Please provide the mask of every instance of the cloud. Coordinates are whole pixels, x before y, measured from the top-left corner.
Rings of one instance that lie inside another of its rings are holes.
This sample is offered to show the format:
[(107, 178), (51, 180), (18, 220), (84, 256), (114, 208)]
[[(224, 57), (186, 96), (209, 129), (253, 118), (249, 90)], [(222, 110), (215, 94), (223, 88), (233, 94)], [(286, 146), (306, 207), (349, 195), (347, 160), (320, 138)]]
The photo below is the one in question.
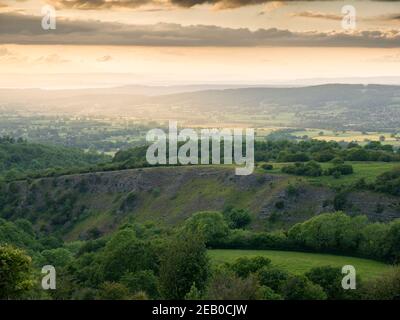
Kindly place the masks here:
[(400, 13), (396, 14), (394, 14), (385, 16), (386, 20), (396, 21), (400, 21)]
[(265, 14), (270, 13), (284, 6), (286, 6), (286, 2), (282, 1), (272, 1), (268, 3), (267, 3), (262, 10), (262, 11), (259, 12), (259, 15), (261, 15)]
[(1, 49), (0, 47), (0, 57), (4, 57), (13, 55), (12, 54), (11, 51), (10, 51), (6, 48), (2, 47)]
[(142, 6), (151, 4), (161, 6), (172, 6), (187, 8), (193, 7), (193, 6), (206, 4), (213, 5), (217, 9), (227, 9), (236, 8), (249, 5), (263, 4), (271, 0), (165, 0), (167, 1), (159, 0), (47, 0), (47, 2), (53, 5), (57, 8), (62, 9), (96, 10), (113, 9), (119, 9), (123, 8), (132, 9), (138, 8)]
[(0, 8), (4, 8), (9, 6), (8, 5), (4, 3), (0, 2)]
[(96, 59), (98, 62), (107, 62), (111, 60), (112, 60), (112, 56), (108, 55), (105, 55), (107, 56), (100, 57)]
[(310, 11), (303, 11), (305, 12), (300, 12), (292, 13), (291, 16), (294, 17), (317, 18), (320, 19), (334, 20), (338, 20), (339, 21), (343, 19), (343, 15), (329, 13)]
[(380, 30), (372, 31), (355, 31), (351, 33), (339, 32), (295, 32), (273, 28), (253, 31), (246, 28), (235, 29), (209, 25), (199, 25), (183, 26), (179, 24), (161, 23), (150, 25), (131, 25), (96, 21), (92, 20), (88, 21), (57, 19), (57, 30), (42, 30), (40, 21), (42, 17), (23, 15), (12, 13), (0, 13), (0, 44), (48, 44), (95, 45), (166, 46), (214, 46), (218, 47), (239, 46), (247, 47), (262, 46), (281, 46), (294, 47), (298, 46), (333, 47), (400, 47), (400, 30), (396, 29), (384, 31)]
[(47, 0), (47, 4), (48, 3), (54, 6), (59, 9), (67, 9), (90, 10), (102, 10), (107, 9), (130, 8), (137, 8), (147, 4), (153, 3), (155, 0)]
[(52, 64), (57, 64), (66, 63), (70, 61), (66, 59), (64, 59), (57, 54), (49, 54), (51, 55), (43, 56), (42, 56), (36, 59), (35, 62), (39, 63)]
[[(263, 4), (277, 1), (273, 0), (47, 0), (47, 2), (53, 5), (57, 8), (62, 9), (94, 10), (121, 9), (121, 8), (134, 9), (150, 4), (162, 7), (165, 6), (173, 6), (186, 8), (190, 8), (195, 6), (204, 4), (213, 5), (215, 9), (230, 9), (253, 5)], [(299, 0), (286, 0), (278, 2), (286, 3), (298, 1)], [(400, 1), (398, 0), (374, 0), (377, 1)], [(306, 0), (309, 1), (319, 1), (317, 0)], [(327, 1), (329, 0), (322, 0)]]

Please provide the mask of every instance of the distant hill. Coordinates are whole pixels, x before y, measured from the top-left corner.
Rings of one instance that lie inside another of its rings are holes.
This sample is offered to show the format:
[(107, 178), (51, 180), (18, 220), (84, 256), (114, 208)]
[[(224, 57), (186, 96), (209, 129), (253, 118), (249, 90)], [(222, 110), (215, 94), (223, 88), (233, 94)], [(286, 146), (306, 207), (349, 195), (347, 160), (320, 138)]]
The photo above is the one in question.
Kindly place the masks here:
[[(0, 110), (22, 110), (56, 114), (60, 113), (86, 115), (132, 116), (143, 120), (165, 120), (172, 119), (206, 125), (210, 123), (242, 123), (260, 126), (276, 125), (281, 126), (310, 127), (329, 129), (379, 131), (397, 131), (400, 126), (400, 86), (388, 85), (331, 84), (313, 86), (281, 88), (277, 87), (260, 87), (232, 88), (216, 87), (212, 89), (205, 86), (169, 87), (151, 87), (129, 86), (117, 88), (78, 90), (53, 90), (49, 91), (29, 89), (25, 90), (0, 90)], [(181, 92), (187, 90), (191, 92)]]

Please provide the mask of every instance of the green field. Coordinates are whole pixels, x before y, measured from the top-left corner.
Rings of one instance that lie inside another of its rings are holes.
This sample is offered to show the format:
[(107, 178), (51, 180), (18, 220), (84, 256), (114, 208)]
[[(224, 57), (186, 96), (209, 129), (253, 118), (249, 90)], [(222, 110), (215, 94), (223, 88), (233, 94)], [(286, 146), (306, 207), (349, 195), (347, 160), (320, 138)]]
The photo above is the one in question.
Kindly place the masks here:
[[(396, 167), (400, 167), (400, 162), (352, 162), (348, 161), (345, 163), (353, 166), (354, 174), (342, 176), (337, 179), (332, 176), (308, 177), (301, 177), (314, 184), (321, 184), (329, 186), (347, 185), (348, 184), (353, 183), (362, 178), (363, 178), (370, 183), (375, 181), (376, 177), (383, 173), (391, 170)], [(270, 173), (282, 174), (281, 169), (284, 166), (288, 163), (271, 163), (273, 166), (273, 170), (267, 171)], [(323, 169), (326, 169), (333, 166), (331, 163), (320, 163)], [(262, 172), (261, 168), (256, 172)]]
[[(320, 182), (326, 185), (333, 186), (345, 184), (353, 183), (362, 178), (364, 178), (368, 183), (372, 183), (379, 175), (383, 173), (391, 170), (396, 167), (400, 166), (399, 162), (347, 162), (345, 163), (353, 165), (354, 173), (350, 175), (341, 176), (338, 180), (332, 176), (323, 176), (315, 178), (308, 178), (309, 181), (314, 182)], [(324, 169), (332, 166), (332, 164), (326, 163), (321, 164)]]
[[(393, 136), (392, 133), (384, 132), (365, 132), (348, 130), (344, 131), (337, 131), (322, 129), (312, 129), (308, 128), (301, 131), (292, 132), (292, 135), (299, 137), (308, 136), (308, 138), (327, 141), (346, 142), (356, 142), (361, 145), (365, 145), (370, 141), (380, 141), (381, 137), (386, 138), (381, 142), (384, 144), (390, 144), (396, 147), (400, 146), (400, 141), (398, 136)], [(320, 133), (324, 133), (321, 136)]]
[(209, 254), (213, 263), (233, 262), (240, 257), (249, 257), (262, 256), (271, 259), (273, 265), (281, 268), (295, 274), (302, 274), (314, 267), (325, 266), (329, 265), (342, 268), (345, 265), (353, 265), (362, 279), (369, 279), (378, 277), (383, 273), (390, 270), (391, 266), (387, 265), (383, 263), (371, 260), (353, 257), (340, 256), (328, 254), (309, 253), (285, 251), (261, 250), (209, 250)]

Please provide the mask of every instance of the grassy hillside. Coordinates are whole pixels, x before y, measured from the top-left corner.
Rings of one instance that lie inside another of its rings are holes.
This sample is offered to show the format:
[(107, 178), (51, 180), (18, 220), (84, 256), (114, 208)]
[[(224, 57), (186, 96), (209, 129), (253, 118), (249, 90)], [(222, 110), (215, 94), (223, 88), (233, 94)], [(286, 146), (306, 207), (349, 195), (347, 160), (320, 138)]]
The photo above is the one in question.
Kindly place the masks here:
[(32, 172), (37, 173), (43, 170), (47, 170), (60, 168), (77, 167), (87, 166), (107, 161), (109, 157), (96, 153), (87, 153), (78, 149), (30, 143), (23, 140), (16, 140), (6, 137), (0, 138), (0, 177), (3, 176), (7, 179), (13, 179), (23, 174)]
[[(261, 172), (248, 176), (235, 176), (233, 167), (193, 166), (187, 167), (162, 167), (91, 173), (15, 182), (3, 186), (0, 198), (0, 216), (6, 218), (28, 218), (39, 228), (59, 232), (67, 239), (85, 238), (90, 231), (95, 229), (102, 234), (107, 233), (125, 222), (133, 220), (140, 222), (153, 221), (161, 225), (179, 225), (195, 212), (206, 210), (216, 210), (220, 211), (229, 206), (249, 210), (252, 216), (251, 228), (258, 230), (287, 228), (295, 223), (306, 220), (315, 215), (325, 212), (334, 212), (335, 191), (325, 186), (316, 186), (294, 176)], [(398, 198), (393, 196), (379, 195), (367, 191), (349, 198), (346, 211), (351, 214), (364, 214), (376, 221), (388, 221), (400, 216), (396, 206)], [(378, 203), (381, 210), (377, 213)]]
[(250, 258), (260, 256), (266, 257), (270, 259), (273, 265), (294, 274), (303, 274), (310, 270), (311, 268), (329, 265), (335, 267), (342, 267), (345, 265), (353, 265), (355, 268), (357, 273), (365, 280), (378, 277), (392, 268), (389, 265), (379, 262), (371, 260), (353, 257), (349, 257), (327, 254), (308, 253), (284, 251), (262, 250), (209, 250), (208, 253), (213, 262), (217, 264), (227, 262), (229, 263), (234, 261), (240, 257), (246, 257)]

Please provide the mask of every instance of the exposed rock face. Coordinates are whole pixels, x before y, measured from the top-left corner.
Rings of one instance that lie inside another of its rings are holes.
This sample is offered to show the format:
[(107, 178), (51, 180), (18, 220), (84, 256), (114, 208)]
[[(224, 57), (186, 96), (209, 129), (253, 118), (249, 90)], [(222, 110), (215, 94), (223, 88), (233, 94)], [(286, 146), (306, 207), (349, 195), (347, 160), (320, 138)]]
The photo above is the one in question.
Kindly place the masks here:
[[(132, 218), (138, 221), (154, 220), (158, 223), (179, 224), (195, 212), (206, 210), (221, 210), (228, 205), (249, 210), (253, 215), (253, 229), (286, 228), (293, 224), (307, 219), (322, 212), (334, 212), (333, 201), (336, 192), (326, 187), (316, 186), (297, 181), (299, 178), (273, 174), (255, 174), (247, 176), (235, 176), (233, 167), (189, 166), (179, 167), (150, 168), (82, 174), (35, 180), (30, 182), (24, 181), (10, 184), (5, 191), (8, 195), (8, 207), (5, 214), (11, 218), (25, 217), (50, 230), (57, 228), (66, 234), (73, 233), (75, 237), (85, 233), (89, 229), (95, 227), (105, 232)], [(365, 192), (354, 192), (347, 195), (345, 211), (350, 214), (363, 214), (375, 221), (388, 221), (400, 217), (400, 198)], [(77, 225), (81, 228), (79, 232), (75, 231)]]
[(395, 197), (382, 194), (373, 193), (369, 192), (353, 192), (348, 195), (347, 200), (348, 202), (345, 209), (346, 212), (353, 215), (359, 214), (363, 214), (367, 215), (370, 219), (374, 221), (387, 222), (396, 218), (400, 218), (400, 198)]

